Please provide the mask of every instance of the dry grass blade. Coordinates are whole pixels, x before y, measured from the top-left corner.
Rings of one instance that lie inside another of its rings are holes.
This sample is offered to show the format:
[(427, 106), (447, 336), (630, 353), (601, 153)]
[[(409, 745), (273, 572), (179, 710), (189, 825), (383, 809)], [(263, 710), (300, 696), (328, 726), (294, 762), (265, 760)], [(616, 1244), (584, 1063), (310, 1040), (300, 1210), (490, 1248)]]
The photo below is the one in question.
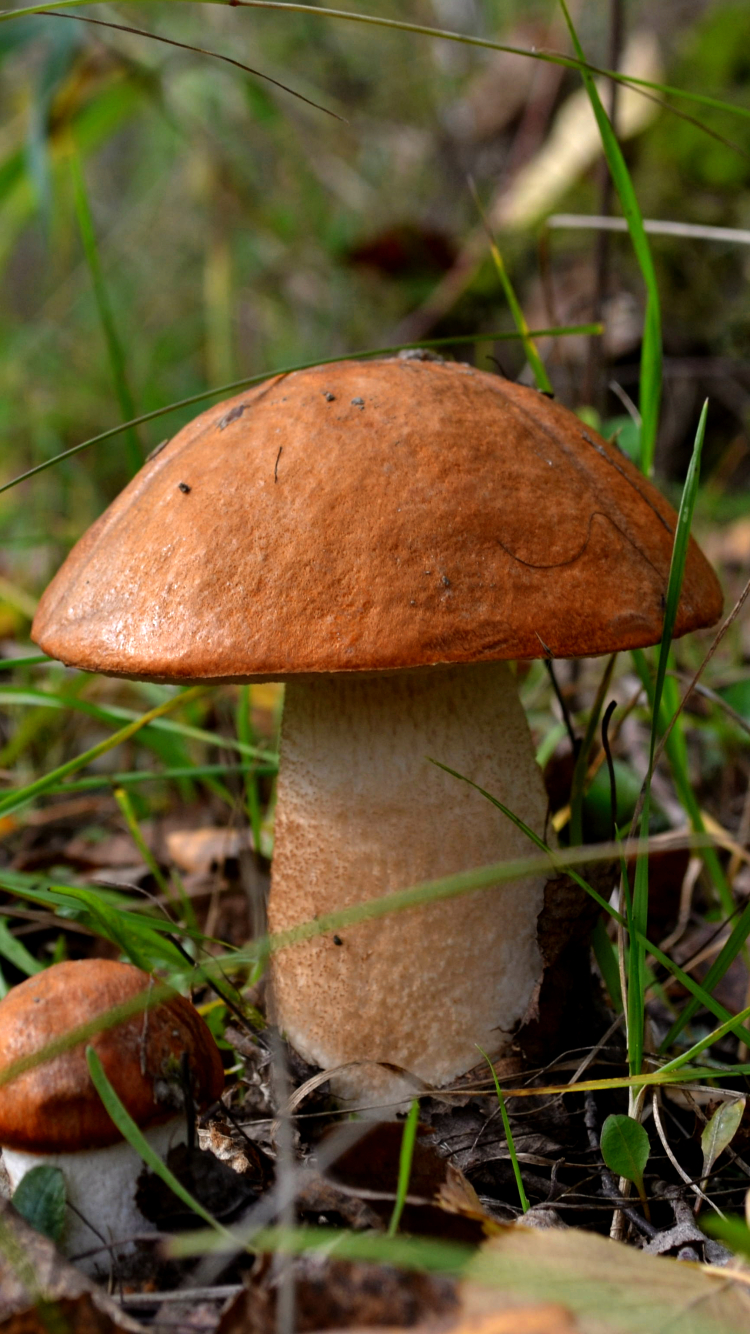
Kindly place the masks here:
[(261, 79), (309, 106), (347, 125), (346, 118), (301, 93), (273, 77), (230, 56), (155, 33), (149, 30), (95, 18), (88, 15), (82, 15), (53, 10), (40, 10), (39, 13), (51, 17), (73, 20), (148, 38), (154, 41), (215, 59), (235, 67), (252, 76)]
[[(151, 422), (171, 413), (203, 403), (212, 398), (225, 397), (275, 377), (280, 377), (317, 366), (332, 364), (341, 360), (341, 354), (297, 363), (275, 370), (267, 371), (200, 392), (153, 410), (100, 433), (19, 474), (0, 486), (0, 495), (29, 479), (97, 444), (106, 442), (129, 429)], [(347, 352), (347, 358), (353, 360), (393, 355), (403, 350), (439, 347), (489, 341), (510, 341), (525, 337), (536, 338), (585, 334), (596, 335), (602, 332), (602, 324), (589, 322), (581, 325), (529, 330), (526, 335), (509, 331), (483, 332), (432, 339), (422, 339), (383, 347)]]

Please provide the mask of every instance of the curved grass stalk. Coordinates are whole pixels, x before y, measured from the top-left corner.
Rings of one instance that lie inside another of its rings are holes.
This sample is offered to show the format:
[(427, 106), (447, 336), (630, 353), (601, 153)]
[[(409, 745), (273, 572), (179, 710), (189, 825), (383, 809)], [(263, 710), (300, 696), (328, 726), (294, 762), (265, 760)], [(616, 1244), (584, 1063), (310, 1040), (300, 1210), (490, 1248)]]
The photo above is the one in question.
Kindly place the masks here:
[[(212, 398), (228, 396), (272, 378), (319, 366), (333, 364), (343, 359), (340, 353), (332, 357), (314, 359), (267, 371), (212, 389), (205, 390), (147, 413), (102, 432), (25, 471), (0, 486), (0, 495), (30, 478), (98, 443), (104, 443), (130, 428), (155, 420), (177, 410), (203, 403)], [(554, 328), (527, 330), (525, 334), (505, 331), (480, 333), (414, 341), (375, 349), (360, 350), (346, 354), (346, 359), (364, 359), (397, 354), (403, 350), (485, 342), (514, 341), (525, 338), (535, 338), (601, 334), (603, 327), (599, 322), (581, 325), (561, 326)], [(188, 3), (193, 0), (179, 0)]]

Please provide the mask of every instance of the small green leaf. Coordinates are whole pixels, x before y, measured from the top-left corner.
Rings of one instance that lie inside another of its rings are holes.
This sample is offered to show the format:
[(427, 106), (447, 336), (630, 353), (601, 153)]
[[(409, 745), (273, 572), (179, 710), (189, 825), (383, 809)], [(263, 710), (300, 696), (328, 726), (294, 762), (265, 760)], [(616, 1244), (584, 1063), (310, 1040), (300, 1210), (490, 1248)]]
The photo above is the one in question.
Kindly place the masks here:
[(715, 1162), (721, 1154), (730, 1144), (740, 1126), (746, 1105), (745, 1097), (735, 1100), (722, 1102), (705, 1127), (701, 1136), (701, 1145), (703, 1152), (703, 1162), (702, 1177), (707, 1178)]
[(644, 1200), (643, 1174), (650, 1154), (650, 1145), (648, 1135), (641, 1124), (627, 1115), (610, 1115), (606, 1119), (602, 1128), (600, 1147), (605, 1164), (616, 1175), (630, 1181), (635, 1185), (640, 1197)]
[(63, 1174), (59, 1168), (42, 1164), (31, 1169), (22, 1179), (14, 1193), (12, 1202), (17, 1212), (37, 1231), (57, 1244), (61, 1240), (65, 1224), (66, 1208), (66, 1192)]

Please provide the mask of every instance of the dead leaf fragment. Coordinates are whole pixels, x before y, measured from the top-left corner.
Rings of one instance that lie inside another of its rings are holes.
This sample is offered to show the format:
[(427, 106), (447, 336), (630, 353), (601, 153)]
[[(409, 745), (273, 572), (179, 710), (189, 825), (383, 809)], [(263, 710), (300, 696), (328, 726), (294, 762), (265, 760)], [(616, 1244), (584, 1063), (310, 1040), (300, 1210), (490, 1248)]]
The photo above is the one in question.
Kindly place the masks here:
[[(494, 1226), (494, 1221), (483, 1208), (472, 1186), (459, 1169), (451, 1165), (436, 1146), (430, 1126), (420, 1125), (417, 1131), (402, 1226), (405, 1231), (425, 1236), (444, 1237), (477, 1245)], [(328, 1171), (328, 1178), (338, 1187), (351, 1192), (367, 1202), (384, 1223), (388, 1223), (396, 1196), (403, 1127), (395, 1122), (376, 1123), (351, 1147), (342, 1152)]]
[(703, 545), (709, 558), (715, 563), (744, 568), (750, 565), (750, 519), (742, 517), (723, 529), (718, 529), (707, 534)]
[(724, 1270), (707, 1272), (703, 1267), (639, 1252), (632, 1247), (577, 1229), (538, 1231), (521, 1227), (510, 1227), (488, 1241), (470, 1265), (460, 1291), (462, 1320), (479, 1320), (514, 1301), (560, 1304), (572, 1315), (580, 1334), (745, 1334), (750, 1327), (750, 1291)]
[[(547, 1303), (520, 1306), (515, 1305), (481, 1316), (461, 1317), (457, 1320), (436, 1319), (411, 1327), (411, 1334), (580, 1334), (580, 1328), (574, 1320), (570, 1312), (560, 1305)], [(395, 1334), (402, 1326), (360, 1326), (346, 1329), (346, 1334)]]
[(0, 1324), (3, 1334), (47, 1334), (59, 1330), (67, 1334), (109, 1334), (118, 1327), (114, 1323), (112, 1317), (97, 1305), (89, 1294), (83, 1293), (74, 1299), (64, 1298), (51, 1303), (42, 1303), (13, 1315)]
[[(318, 1255), (296, 1257), (292, 1264), (295, 1293), (295, 1329), (301, 1332), (317, 1330), (342, 1329), (352, 1326), (401, 1328), (453, 1313), (457, 1304), (454, 1281), (445, 1278), (368, 1263), (340, 1260)], [(251, 1274), (248, 1286), (223, 1313), (216, 1334), (276, 1334), (276, 1299), (278, 1284), (285, 1281), (287, 1270), (279, 1277), (271, 1264), (261, 1260)]]
[(449, 1213), (461, 1215), (479, 1221), (488, 1235), (492, 1235), (498, 1228), (498, 1224), (485, 1210), (473, 1186), (460, 1170), (449, 1162), (446, 1168), (446, 1179), (438, 1189), (436, 1200), (439, 1207)]
[(66, 1334), (139, 1334), (143, 1327), (124, 1314), (119, 1306), (77, 1268), (65, 1261), (50, 1241), (36, 1232), (18, 1216), (10, 1203), (2, 1200), (0, 1204), (0, 1329), (3, 1334), (50, 1334), (51, 1330), (64, 1330)]
[(567, 1309), (557, 1304), (545, 1304), (523, 1307), (514, 1307), (478, 1318), (465, 1318), (450, 1329), (450, 1334), (576, 1334), (578, 1327)]
[(211, 870), (221, 868), (229, 858), (239, 858), (240, 852), (252, 850), (252, 838), (249, 830), (236, 830), (218, 827), (206, 827), (190, 830), (184, 829), (171, 831), (166, 837), (166, 844), (169, 857), (183, 872), (207, 874)]

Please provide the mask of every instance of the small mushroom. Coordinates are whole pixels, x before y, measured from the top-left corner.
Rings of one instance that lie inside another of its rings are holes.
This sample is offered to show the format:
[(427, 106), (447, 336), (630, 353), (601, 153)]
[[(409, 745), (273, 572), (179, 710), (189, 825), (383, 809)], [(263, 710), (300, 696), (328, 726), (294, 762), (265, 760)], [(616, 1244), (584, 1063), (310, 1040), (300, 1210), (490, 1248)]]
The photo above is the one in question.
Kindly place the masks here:
[[(327, 365), (269, 381), (242, 395), (243, 415), (235, 418), (232, 401), (213, 407), (189, 424), (144, 468), (74, 549), (41, 600), (32, 635), (45, 652), (83, 670), (161, 681), (286, 681), (269, 922), (273, 932), (426, 881), (529, 853), (528, 840), (476, 792), (427, 762), (432, 756), (482, 786), (543, 835), (547, 801), (509, 660), (596, 655), (659, 642), (676, 520), (673, 509), (617, 448), (536, 391), (462, 365), (411, 357)], [(536, 932), (545, 883), (537, 877), (365, 922), (286, 948), (271, 963), (276, 1020), (305, 1059), (325, 1068), (341, 1067), (334, 1086), (346, 1099), (393, 1101), (414, 1087), (393, 1074), (394, 1064), (431, 1085), (442, 1085), (477, 1063), (477, 1043), (494, 1056), (506, 1048), (535, 994), (544, 968)], [(716, 576), (691, 541), (675, 634), (716, 621), (723, 603)], [(195, 480), (194, 504), (174, 505), (174, 485), (185, 475)], [(330, 411), (325, 396), (342, 405), (366, 401), (367, 412)], [(283, 487), (271, 479), (283, 443)]]
[[(144, 1162), (113, 1125), (90, 1078), (83, 1042), (0, 1085), (0, 1146), (13, 1190), (29, 1170), (43, 1163), (59, 1167), (65, 1179), (69, 1207), (62, 1247), (70, 1257), (154, 1229), (135, 1206), (135, 1190)], [(174, 992), (157, 1004), (93, 1035), (89, 1040), (122, 1103), (161, 1157), (187, 1137), (186, 1096), (201, 1108), (219, 1098), (225, 1081), (221, 1059), (211, 1033), (191, 1003)], [(59, 963), (14, 987), (0, 1004), (0, 1075), (17, 1061), (30, 1056), (77, 1027), (135, 999), (154, 985), (150, 977), (131, 965), (102, 959)], [(110, 1252), (102, 1251), (82, 1265), (91, 1272), (110, 1270)], [(132, 1244), (118, 1247), (119, 1255), (133, 1249)]]

